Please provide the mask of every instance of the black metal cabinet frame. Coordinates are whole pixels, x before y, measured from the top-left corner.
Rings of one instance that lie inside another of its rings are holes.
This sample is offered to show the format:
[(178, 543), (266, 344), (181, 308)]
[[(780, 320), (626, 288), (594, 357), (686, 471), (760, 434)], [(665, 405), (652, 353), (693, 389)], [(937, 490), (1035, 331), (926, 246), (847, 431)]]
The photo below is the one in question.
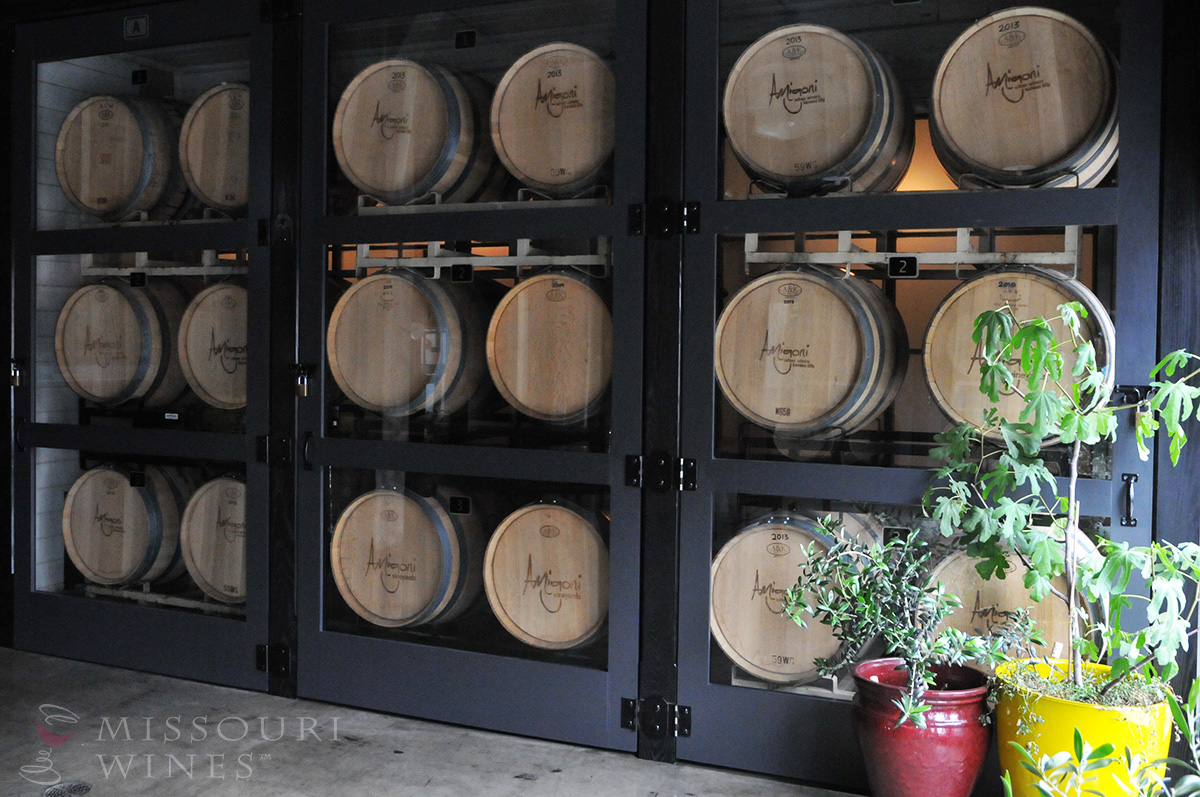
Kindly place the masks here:
[[(271, 137), (272, 27), (241, 2), (195, 3), (182, 2), (133, 11), (119, 11), (20, 25), (12, 75), (13, 144), (11, 158), (14, 210), (12, 217), (13, 269), (13, 350), (21, 384), (13, 390), (13, 504), (16, 572), (14, 644), (23, 649), (254, 689), (267, 689), (269, 676), (258, 667), (257, 648), (267, 642), (270, 599), (268, 580), (268, 468), (258, 460), (257, 437), (266, 437), (270, 423), (267, 395), (268, 347), (251, 348), (245, 434), (177, 429), (139, 429), (36, 421), (40, 374), (29, 364), (35, 361), (34, 325), (37, 313), (34, 280), (38, 257), (165, 250), (240, 250), (247, 253), (247, 285), (254, 304), (264, 307), (272, 302), (271, 253), (255, 219), (270, 217)], [(255, 94), (252, 110), (251, 193), (247, 219), (202, 224), (50, 230), (36, 229), (37, 161), (35, 118), (38, 63), (193, 44), (199, 40), (246, 39)], [(244, 619), (35, 590), (33, 579), (36, 565), (32, 544), (37, 488), (36, 452), (52, 449), (134, 461), (163, 456), (217, 461), (243, 467), (249, 493), (248, 526), (261, 532), (249, 535), (247, 547), (249, 598)], [(268, 341), (272, 334), (266, 314), (250, 315), (251, 339)]]
[[(1125, 3), (1119, 8), (1121, 157), (1119, 187), (1072, 190), (1045, 189), (921, 192), (753, 201), (721, 200), (719, 147), (721, 74), (718, 43), (723, 29), (717, 2), (695, 2), (687, 9), (688, 123), (683, 133), (687, 163), (684, 199), (700, 205), (698, 228), (684, 237), (683, 278), (682, 457), (696, 459), (696, 492), (683, 492), (679, 544), (679, 702), (692, 707), (692, 734), (678, 740), (678, 757), (860, 789), (866, 788), (852, 732), (848, 700), (729, 686), (710, 679), (710, 660), (722, 654), (711, 645), (709, 629), (710, 571), (717, 520), (714, 505), (722, 496), (744, 494), (881, 504), (918, 505), (930, 476), (921, 468), (724, 459), (714, 451), (714, 408), (718, 394), (713, 372), (713, 331), (720, 305), (721, 236), (760, 232), (1036, 227), (1070, 225), (1116, 226), (1117, 230), (1111, 291), (1119, 346), (1117, 384), (1136, 384), (1156, 361), (1155, 325), (1157, 314), (1161, 6)], [(853, 4), (835, 8), (797, 2), (779, 10), (758, 35), (779, 26), (803, 21), (831, 25), (885, 51), (897, 41), (938, 54), (976, 18), (1008, 6), (1004, 3), (975, 4), (966, 12), (953, 3)], [(1113, 479), (1085, 481), (1081, 495), (1085, 513), (1110, 518), (1113, 536), (1139, 544), (1149, 542), (1154, 466), (1139, 461), (1132, 440), (1132, 421), (1125, 418), (1122, 438), (1113, 453)], [(1138, 475), (1136, 512), (1144, 522), (1132, 528), (1117, 524), (1125, 510), (1121, 473)]]
[[(617, 89), (615, 162), (611, 204), (556, 208), (554, 201), (480, 210), (450, 204), (426, 213), (355, 217), (326, 215), (326, 177), (332, 156), (326, 86), (331, 31), (338, 25), (436, 12), (462, 16), (464, 29), (471, 29), (471, 9), (490, 6), (466, 2), (409, 4), (400, 12), (393, 3), (313, 4), (305, 5), (302, 84), (306, 86), (300, 133), (302, 173), (299, 248), (299, 363), (314, 364), (313, 374), (325, 374), (325, 269), (328, 247), (354, 243), (571, 237), (608, 240), (611, 246), (612, 315), (614, 320), (611, 422), (607, 452), (536, 450), (472, 445), (337, 438), (326, 435), (326, 396), (332, 384), (315, 389), (297, 402), (298, 440), (305, 441), (296, 473), (298, 590), (299, 695), (495, 729), (619, 749), (633, 750), (638, 737), (620, 727), (621, 698), (637, 695), (641, 492), (625, 487), (625, 456), (641, 450), (643, 241), (626, 235), (626, 204), (643, 202), (645, 131), (645, 7), (637, 2), (615, 4), (621, 21), (612, 64)], [(361, 635), (328, 629), (325, 622), (329, 575), (325, 565), (334, 518), (325, 518), (330, 473), (349, 468), (412, 472), (462, 479), (503, 477), (552, 489), (564, 483), (607, 491), (610, 516), (610, 599), (603, 669), (424, 644), (418, 639)], [(502, 31), (479, 29), (480, 48)], [(528, 48), (557, 38), (528, 41)]]

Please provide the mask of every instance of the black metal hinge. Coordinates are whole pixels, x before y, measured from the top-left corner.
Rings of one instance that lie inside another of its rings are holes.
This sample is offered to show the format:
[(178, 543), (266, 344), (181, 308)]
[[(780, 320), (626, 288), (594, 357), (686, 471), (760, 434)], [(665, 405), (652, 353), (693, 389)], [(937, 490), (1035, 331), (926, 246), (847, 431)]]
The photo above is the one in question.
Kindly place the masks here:
[(628, 207), (628, 235), (633, 236), (650, 235), (661, 238), (684, 234), (698, 234), (700, 226), (700, 203), (683, 203), (667, 200), (661, 200), (656, 202), (633, 204)]
[(657, 694), (640, 700), (621, 698), (621, 728), (636, 731), (640, 728), (647, 738), (654, 739), (661, 739), (669, 736), (690, 737), (692, 730), (692, 711), (690, 706), (672, 704)]
[(632, 487), (640, 487), (644, 485), (657, 492), (684, 491), (695, 491), (697, 487), (697, 468), (695, 459), (673, 458), (663, 452), (657, 452), (644, 458), (638, 454), (626, 457), (625, 480), (626, 485)]
[(292, 441), (291, 436), (279, 434), (272, 436), (260, 436), (256, 438), (256, 444), (257, 462), (274, 466), (283, 467), (291, 465), (293, 460)]
[(261, 644), (256, 646), (256, 669), (277, 677), (286, 677), (290, 675), (290, 649), (287, 645), (279, 644)]

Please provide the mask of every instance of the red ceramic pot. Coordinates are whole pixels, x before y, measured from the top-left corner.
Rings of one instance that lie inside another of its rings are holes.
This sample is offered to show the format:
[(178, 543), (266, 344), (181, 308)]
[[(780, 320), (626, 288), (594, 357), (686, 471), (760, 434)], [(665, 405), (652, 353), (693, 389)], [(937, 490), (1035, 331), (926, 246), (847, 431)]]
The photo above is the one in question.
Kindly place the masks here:
[(924, 713), (926, 728), (919, 728), (909, 722), (894, 728), (900, 712), (893, 702), (901, 697), (907, 674), (899, 657), (861, 661), (853, 670), (857, 691), (853, 701), (857, 734), (867, 771), (868, 780), (874, 797), (969, 797), (982, 768), (990, 741), (991, 725), (986, 723), (988, 710), (986, 705), (987, 675), (965, 666), (935, 667), (936, 688), (927, 690), (924, 699), (932, 707)]

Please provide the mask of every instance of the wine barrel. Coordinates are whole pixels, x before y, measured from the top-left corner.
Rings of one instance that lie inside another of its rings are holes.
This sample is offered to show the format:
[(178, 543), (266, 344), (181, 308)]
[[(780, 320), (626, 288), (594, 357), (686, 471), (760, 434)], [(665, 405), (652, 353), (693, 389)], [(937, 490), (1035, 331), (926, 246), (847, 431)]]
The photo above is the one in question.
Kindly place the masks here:
[(608, 552), (594, 516), (578, 507), (557, 503), (536, 503), (513, 512), (501, 522), (491, 537), (484, 557), (484, 584), (487, 598), (498, 621), (512, 636), (529, 645), (551, 651), (585, 646), (599, 635), (609, 610), (609, 573)]
[(237, 478), (223, 477), (206, 482), (192, 496), (185, 509), (181, 523), (181, 545), (184, 564), (193, 581), (208, 595), (216, 600), (231, 604), (242, 603), (246, 601), (246, 486)]
[[(1000, 417), (1015, 421), (1026, 404), (1019, 394), (1001, 394), (998, 406), (979, 390), (980, 346), (972, 341), (975, 318), (982, 312), (1010, 306), (1019, 319), (1058, 316), (1057, 306), (1065, 302), (1081, 302), (1089, 316), (1081, 321), (1081, 335), (1095, 346), (1097, 364), (1104, 372), (1106, 389), (1112, 387), (1115, 371), (1115, 331), (1106, 310), (1094, 294), (1078, 281), (1052, 271), (1031, 266), (987, 271), (964, 282), (945, 298), (934, 313), (925, 337), (924, 354), (925, 376), (935, 403), (952, 422), (981, 424), (986, 410), (996, 405)], [(1070, 372), (1076, 361), (1069, 345), (1062, 353), (1065, 372)], [(1051, 327), (1059, 340), (1070, 340), (1070, 333), (1060, 321)], [(1014, 374), (1019, 373), (1019, 361), (1009, 365)]]
[[(1040, 602), (1034, 602), (1023, 581), (1028, 568), (1014, 556), (1010, 555), (1005, 578), (983, 579), (975, 568), (977, 560), (967, 555), (965, 550), (957, 550), (941, 561), (930, 574), (930, 583), (942, 583), (948, 592), (958, 597), (963, 605), (944, 620), (943, 625), (974, 634), (989, 633), (1003, 623), (1001, 612), (1028, 607), (1036, 628), (1042, 631), (1045, 643), (1044, 649), (1035, 649), (1034, 654), (1057, 658), (1070, 654), (1069, 629), (1070, 616), (1065, 601), (1052, 594)], [(1094, 544), (1082, 532), (1077, 538), (1080, 552), (1077, 560), (1100, 555)], [(1064, 595), (1069, 591), (1066, 576), (1059, 576), (1051, 581), (1054, 588)], [(1084, 603), (1085, 612), (1094, 620), (1099, 608)]]
[(246, 405), (246, 388), (248, 364), (248, 292), (240, 282), (226, 281), (209, 286), (193, 299), (182, 316), (177, 337), (179, 361), (188, 385), (207, 404), (222, 409), (239, 409)]
[(597, 182), (614, 148), (615, 79), (607, 64), (594, 52), (579, 45), (557, 42), (539, 46), (518, 59), (499, 82), (491, 105), (491, 133), (494, 149), (508, 171), (525, 185), (553, 197), (569, 197)]
[(821, 268), (776, 271), (751, 281), (732, 297), (720, 315), (715, 334), (714, 357), (717, 380), (724, 396), (744, 418), (786, 437), (822, 436), (861, 428), (877, 416), (895, 397), (907, 368), (907, 333), (896, 309), (876, 286), (856, 277), (840, 278)]
[(356, 282), (338, 300), (330, 320), (327, 336), (328, 362), (335, 381), (351, 401), (365, 408), (393, 415), (410, 415), (422, 410), (445, 415), (464, 407), (483, 381), (486, 370), (482, 341), (487, 311), (477, 293), (464, 286), (425, 278), (404, 270), (379, 272)]
[(229, 212), (240, 210), (247, 206), (249, 195), (249, 128), (250, 124), (249, 87), (238, 83), (223, 83), (207, 90), (192, 103), (182, 123), (179, 140), (179, 156), (182, 172), (192, 193), (207, 206)]
[(55, 352), (60, 372), (73, 391), (86, 400), (112, 406), (136, 400), (151, 408), (163, 407), (179, 399), (188, 387), (176, 351), (175, 337), (188, 299), (182, 287), (171, 279), (149, 278), (144, 287), (135, 288), (121, 278), (105, 278), (99, 282), (83, 286), (69, 297), (58, 317), (55, 335)]
[(335, 157), (345, 177), (365, 194), (394, 205), (437, 192), (445, 202), (462, 202), (494, 198), (506, 177), (494, 153), (483, 115), (487, 89), (470, 77), (457, 76), (441, 66), (394, 58), (372, 64), (358, 74), (343, 91), (335, 113), (332, 132)]
[(401, 490), (379, 489), (361, 495), (344, 510), (336, 524), (330, 552), (331, 567), (338, 590), (351, 609), (366, 620), (379, 626), (400, 627), (447, 621), (461, 614), (478, 596), (482, 586), (481, 559), (486, 541), (477, 515), (450, 513), (451, 495), (443, 489), (426, 498), (406, 488)]
[(562, 272), (552, 272), (521, 281), (505, 294), (493, 313), (487, 334), (486, 361), (493, 381), (503, 398), (520, 413), (551, 423), (566, 424), (582, 420), (602, 406), (611, 379), (612, 359), (612, 318), (602, 298), (586, 279)]
[(935, 151), (953, 179), (968, 174), (1002, 186), (1021, 187), (1037, 185), (1090, 187), (1098, 183), (1115, 163), (1118, 152), (1117, 94), (1116, 67), (1111, 55), (1088, 29), (1071, 17), (1050, 9), (1024, 6), (1004, 10), (980, 20), (955, 39), (939, 63), (931, 98), (930, 131)]
[(743, 528), (720, 549), (711, 566), (710, 630), (717, 643), (734, 664), (755, 677), (774, 683), (793, 683), (810, 680), (817, 676), (814, 658), (832, 656), (839, 648), (829, 627), (814, 621), (802, 628), (784, 616), (783, 606), (787, 591), (795, 585), (802, 565), (808, 561), (805, 548), (814, 541), (822, 552), (828, 549), (833, 541), (811, 520), (790, 514), (780, 514), (759, 519)]
[(55, 146), (55, 163), (58, 180), (67, 199), (82, 211), (106, 221), (116, 222), (138, 211), (146, 211), (154, 218), (167, 218), (174, 214), (186, 197), (186, 184), (179, 169), (176, 143), (180, 126), (180, 113), (172, 101), (146, 99), (134, 96), (99, 95), (85, 99), (70, 111), (60, 129)]
[(876, 53), (856, 39), (830, 28), (809, 23), (780, 27), (757, 40), (741, 54), (726, 80), (722, 109), (724, 125), (732, 151), (749, 174), (797, 195), (832, 189), (863, 192), (891, 190), (900, 182), (911, 160), (915, 137), (912, 117), (893, 72)]
[(186, 475), (174, 468), (150, 465), (144, 467), (142, 486), (133, 486), (130, 469), (117, 465), (105, 465), (89, 470), (77, 479), (68, 492), (63, 509), (62, 525), (65, 548), (70, 559), (87, 580), (103, 585), (118, 586), (135, 583), (166, 582), (182, 574), (185, 569), (180, 550), (180, 518), (190, 492), (190, 484)]

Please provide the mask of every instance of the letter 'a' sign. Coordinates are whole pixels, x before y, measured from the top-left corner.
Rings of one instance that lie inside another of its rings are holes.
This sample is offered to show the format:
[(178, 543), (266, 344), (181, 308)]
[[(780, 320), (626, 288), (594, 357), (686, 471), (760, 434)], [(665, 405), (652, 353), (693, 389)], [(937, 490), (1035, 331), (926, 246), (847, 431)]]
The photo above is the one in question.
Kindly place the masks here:
[(124, 37), (126, 40), (133, 39), (145, 38), (149, 36), (149, 19), (148, 15), (139, 15), (135, 16), (129, 16), (124, 18)]

